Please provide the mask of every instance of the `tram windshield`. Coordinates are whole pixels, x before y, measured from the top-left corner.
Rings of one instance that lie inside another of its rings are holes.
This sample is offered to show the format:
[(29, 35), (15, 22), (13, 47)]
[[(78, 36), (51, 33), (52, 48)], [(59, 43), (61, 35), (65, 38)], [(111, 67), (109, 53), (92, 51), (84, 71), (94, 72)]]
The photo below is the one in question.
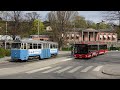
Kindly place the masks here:
[(12, 48), (15, 49), (20, 49), (21, 47), (21, 43), (12, 43)]

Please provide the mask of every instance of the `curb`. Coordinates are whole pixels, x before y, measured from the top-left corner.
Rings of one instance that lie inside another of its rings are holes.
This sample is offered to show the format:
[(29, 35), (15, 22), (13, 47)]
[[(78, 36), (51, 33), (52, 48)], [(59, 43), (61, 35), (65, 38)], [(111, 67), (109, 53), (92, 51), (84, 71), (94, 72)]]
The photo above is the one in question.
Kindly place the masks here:
[(101, 72), (104, 74), (109, 75), (116, 76), (120, 76), (120, 68), (119, 64), (115, 64), (117, 65), (106, 65)]
[[(11, 57), (3, 57), (5, 58), (0, 58), (0, 65), (2, 63), (6, 63), (10, 61), (11, 59)], [(68, 53), (64, 53), (66, 54), (57, 54), (59, 55), (55, 58), (57, 58), (65, 56), (70, 56), (70, 54)]]

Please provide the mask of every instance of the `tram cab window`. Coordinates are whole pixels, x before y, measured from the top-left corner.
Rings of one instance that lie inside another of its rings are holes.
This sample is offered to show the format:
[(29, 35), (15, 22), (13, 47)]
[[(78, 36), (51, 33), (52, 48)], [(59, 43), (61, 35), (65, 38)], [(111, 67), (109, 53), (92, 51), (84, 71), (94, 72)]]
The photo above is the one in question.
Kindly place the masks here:
[(12, 43), (12, 48), (16, 49), (20, 49), (21, 45), (21, 43)]
[(41, 44), (38, 44), (38, 49), (41, 49)]
[(37, 49), (37, 44), (33, 44), (33, 49)]

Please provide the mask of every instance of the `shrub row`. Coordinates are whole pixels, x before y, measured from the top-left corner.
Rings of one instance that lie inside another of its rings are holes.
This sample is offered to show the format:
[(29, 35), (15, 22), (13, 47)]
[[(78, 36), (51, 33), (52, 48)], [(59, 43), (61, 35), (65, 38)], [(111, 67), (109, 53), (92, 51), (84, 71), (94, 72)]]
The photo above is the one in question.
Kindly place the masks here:
[(0, 58), (2, 58), (6, 56), (10, 56), (10, 50), (2, 48), (0, 48)]

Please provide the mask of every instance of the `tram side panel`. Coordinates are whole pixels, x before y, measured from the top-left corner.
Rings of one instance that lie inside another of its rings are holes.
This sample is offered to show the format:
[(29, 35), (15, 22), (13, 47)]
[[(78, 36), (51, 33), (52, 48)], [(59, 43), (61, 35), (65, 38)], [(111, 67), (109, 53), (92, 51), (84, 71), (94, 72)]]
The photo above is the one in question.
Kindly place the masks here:
[(24, 60), (28, 60), (28, 50), (23, 50), (25, 49), (21, 50), (11, 50), (11, 59), (14, 60), (19, 60), (17, 59)]

